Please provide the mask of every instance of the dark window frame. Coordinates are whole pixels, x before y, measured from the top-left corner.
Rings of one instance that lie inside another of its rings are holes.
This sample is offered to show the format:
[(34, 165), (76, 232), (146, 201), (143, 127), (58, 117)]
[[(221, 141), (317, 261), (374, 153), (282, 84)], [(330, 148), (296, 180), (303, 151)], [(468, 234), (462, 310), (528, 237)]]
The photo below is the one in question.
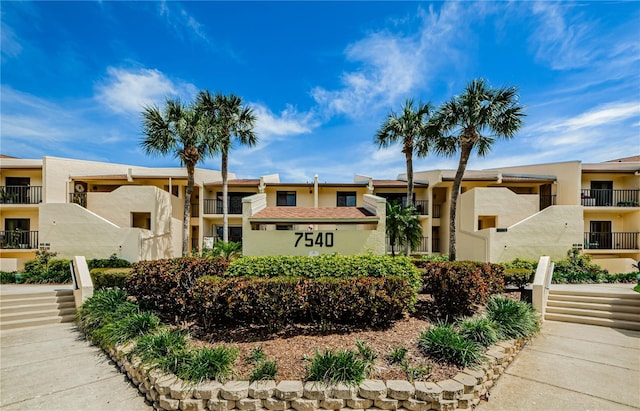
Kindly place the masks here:
[[(297, 203), (297, 191), (277, 191), (276, 196), (276, 206), (284, 206), (295, 207)], [(292, 199), (294, 201), (289, 201)]]
[[(357, 196), (356, 191), (338, 191), (336, 194), (336, 203), (337, 207), (356, 207), (357, 201)], [(352, 204), (350, 204), (349, 197), (353, 197)]]

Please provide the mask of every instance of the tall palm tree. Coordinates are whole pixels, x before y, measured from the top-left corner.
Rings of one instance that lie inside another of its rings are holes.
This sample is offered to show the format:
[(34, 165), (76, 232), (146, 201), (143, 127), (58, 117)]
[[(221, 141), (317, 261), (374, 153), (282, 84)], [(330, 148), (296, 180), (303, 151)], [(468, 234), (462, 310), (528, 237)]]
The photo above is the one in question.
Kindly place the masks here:
[(180, 159), (181, 165), (185, 166), (187, 170), (188, 181), (184, 201), (183, 228), (182, 256), (188, 255), (188, 246), (191, 197), (194, 185), (194, 173), (196, 165), (202, 160), (213, 153), (211, 142), (202, 131), (201, 114), (191, 105), (184, 105), (177, 99), (166, 98), (166, 108), (161, 110), (156, 106), (146, 106), (142, 112), (143, 120), (143, 133), (146, 137), (140, 143), (146, 154), (163, 156), (172, 153)]
[(395, 256), (395, 248), (396, 244), (401, 247), (404, 245), (410, 248), (419, 246), (423, 235), (422, 230), (416, 210), (413, 206), (403, 207), (398, 202), (387, 202), (386, 209), (386, 232), (391, 248), (392, 256)]
[(459, 163), (453, 183), (450, 208), (449, 258), (453, 262), (456, 258), (456, 210), (462, 180), (471, 153), (475, 150), (478, 156), (482, 157), (486, 155), (497, 138), (507, 140), (512, 138), (521, 127), (523, 123), (522, 119), (524, 107), (518, 103), (519, 97), (516, 87), (491, 88), (484, 79), (475, 79), (467, 85), (462, 94), (454, 97), (449, 101), (442, 104), (432, 118), (430, 128), (438, 137), (436, 151), (447, 156), (453, 156), (456, 152), (460, 152)]
[(433, 110), (433, 106), (429, 103), (418, 103), (414, 109), (414, 101), (411, 99), (407, 99), (404, 104), (400, 115), (392, 111), (375, 135), (375, 142), (381, 147), (387, 147), (401, 140), (402, 146), (402, 152), (405, 156), (406, 169), (407, 173), (407, 206), (413, 203), (413, 192), (414, 188), (413, 177), (413, 164), (412, 162), (414, 153), (419, 157), (423, 157), (427, 155), (430, 147), (430, 140), (427, 125), (430, 115)]
[(251, 108), (242, 104), (242, 99), (234, 94), (227, 95), (219, 94), (213, 96), (206, 90), (199, 93), (196, 101), (199, 110), (207, 119), (207, 133), (215, 142), (215, 150), (221, 154), (221, 171), (223, 183), (223, 241), (228, 243), (228, 156), (234, 142), (251, 147), (256, 145), (258, 140), (254, 130), (256, 117)]
[[(407, 195), (406, 206), (413, 205), (414, 180), (413, 177), (413, 157), (414, 153), (419, 157), (425, 157), (428, 153), (431, 143), (430, 135), (427, 126), (433, 107), (430, 103), (418, 103), (414, 109), (414, 101), (411, 99), (407, 99), (402, 107), (402, 111), (400, 115), (392, 111), (375, 135), (375, 142), (381, 147), (387, 147), (401, 140), (402, 146), (402, 152), (405, 156), (406, 169), (407, 175)], [(408, 256), (410, 252), (410, 245), (406, 243), (405, 251)]]

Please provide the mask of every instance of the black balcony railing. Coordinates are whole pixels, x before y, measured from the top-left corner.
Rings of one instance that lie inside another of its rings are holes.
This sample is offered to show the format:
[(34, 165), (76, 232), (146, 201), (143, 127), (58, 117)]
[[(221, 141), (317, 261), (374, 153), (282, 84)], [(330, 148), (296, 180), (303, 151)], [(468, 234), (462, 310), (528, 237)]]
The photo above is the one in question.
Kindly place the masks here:
[(639, 249), (638, 232), (584, 232), (584, 249), (618, 250), (635, 250)]
[(9, 204), (37, 204), (42, 202), (42, 186), (0, 186), (0, 203)]
[[(411, 249), (412, 252), (417, 252), (424, 253), (428, 252), (428, 244), (429, 238), (427, 237), (422, 237), (422, 238), (421, 242), (419, 246)], [(399, 246), (397, 243), (394, 248), (396, 254), (400, 253), (400, 254), (404, 252), (404, 246)], [(387, 253), (391, 253), (391, 246), (387, 237), (386, 239), (386, 251)]]
[(9, 231), (0, 231), (0, 248), (5, 249), (38, 249), (38, 231), (14, 230)]
[(435, 218), (440, 218), (441, 214), (441, 209), (443, 205), (444, 204), (433, 204), (432, 211), (432, 217)]
[(87, 193), (69, 193), (69, 202), (72, 203), (77, 204), (81, 206), (86, 208), (87, 206)]
[(614, 190), (604, 189), (583, 189), (581, 192), (581, 205), (586, 206), (615, 207), (640, 207), (640, 189), (618, 189)]
[(198, 217), (200, 216), (199, 209), (199, 204), (197, 203), (191, 203), (190, 205), (191, 217)]
[(539, 198), (539, 206), (540, 210), (542, 210), (550, 206), (555, 205), (556, 205), (556, 195), (540, 195)]
[(440, 251), (440, 239), (438, 238), (432, 238), (432, 252), (435, 253), (439, 253)]
[[(223, 214), (223, 201), (216, 199), (204, 199), (204, 214)], [(228, 203), (228, 214), (242, 214), (242, 202), (234, 198), (229, 198)]]

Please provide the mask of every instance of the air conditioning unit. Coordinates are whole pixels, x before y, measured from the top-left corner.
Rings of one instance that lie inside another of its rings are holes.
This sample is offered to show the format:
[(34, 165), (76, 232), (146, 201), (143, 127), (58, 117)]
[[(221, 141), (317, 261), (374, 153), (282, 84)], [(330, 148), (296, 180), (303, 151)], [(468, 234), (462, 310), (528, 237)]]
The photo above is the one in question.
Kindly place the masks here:
[(87, 183), (79, 181), (75, 181), (77, 182), (74, 182), (74, 192), (77, 193), (85, 193), (87, 190)]

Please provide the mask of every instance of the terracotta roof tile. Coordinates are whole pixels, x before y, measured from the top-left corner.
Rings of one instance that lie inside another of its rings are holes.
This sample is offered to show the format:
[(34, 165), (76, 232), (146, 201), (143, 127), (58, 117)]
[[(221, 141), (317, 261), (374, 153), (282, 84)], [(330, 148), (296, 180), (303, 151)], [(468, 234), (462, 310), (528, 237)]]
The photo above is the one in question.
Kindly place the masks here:
[(365, 219), (377, 220), (379, 218), (363, 208), (349, 207), (326, 207), (318, 208), (296, 207), (267, 207), (254, 215), (249, 219), (254, 220), (303, 220), (307, 222), (333, 220), (342, 220)]

